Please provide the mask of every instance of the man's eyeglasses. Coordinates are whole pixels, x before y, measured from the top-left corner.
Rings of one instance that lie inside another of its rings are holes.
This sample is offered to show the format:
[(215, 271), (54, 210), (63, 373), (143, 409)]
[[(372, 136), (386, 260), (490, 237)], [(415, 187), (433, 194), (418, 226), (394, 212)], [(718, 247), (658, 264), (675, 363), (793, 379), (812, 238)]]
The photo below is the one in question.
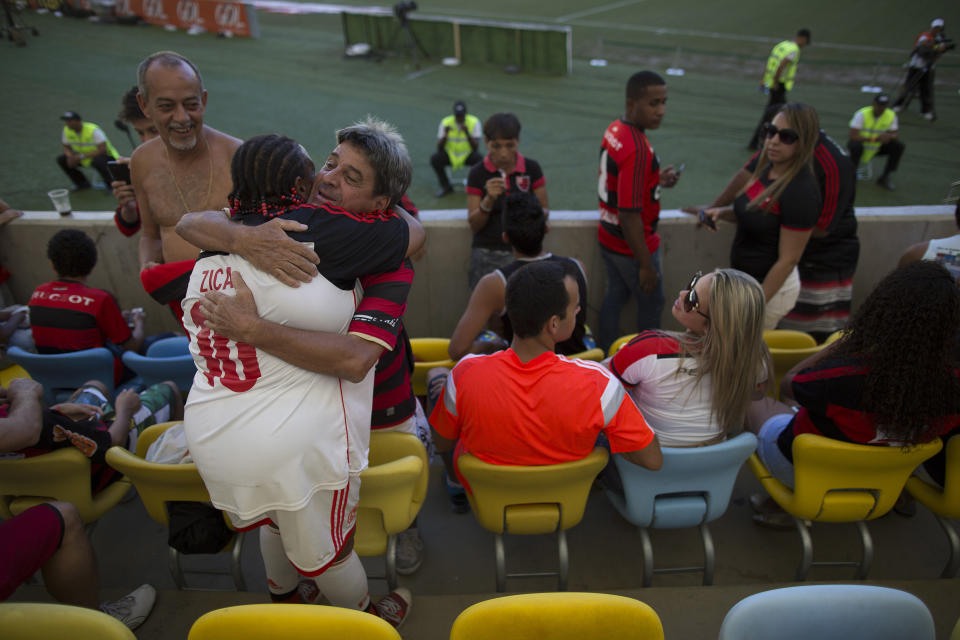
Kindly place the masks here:
[(709, 320), (710, 316), (700, 311), (700, 302), (695, 287), (698, 281), (703, 275), (701, 271), (698, 271), (693, 277), (687, 287), (688, 292), (682, 301), (683, 310), (688, 313), (693, 311), (705, 318)]
[(787, 128), (779, 129), (771, 123), (766, 123), (764, 127), (764, 134), (766, 138), (771, 138), (779, 134), (780, 141), (784, 144), (790, 145), (795, 143), (799, 140), (799, 135), (795, 130)]

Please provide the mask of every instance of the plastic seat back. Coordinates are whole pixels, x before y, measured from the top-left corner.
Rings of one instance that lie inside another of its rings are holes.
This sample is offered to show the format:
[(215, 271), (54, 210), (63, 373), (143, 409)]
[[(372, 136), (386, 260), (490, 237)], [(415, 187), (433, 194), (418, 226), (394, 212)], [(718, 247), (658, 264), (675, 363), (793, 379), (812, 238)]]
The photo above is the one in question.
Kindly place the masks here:
[(189, 339), (185, 336), (176, 336), (158, 340), (150, 345), (145, 355), (152, 358), (161, 358), (178, 356), (190, 354), (189, 347)]
[(136, 640), (136, 636), (122, 622), (103, 612), (87, 608), (62, 604), (46, 603), (0, 602), (0, 624), (4, 637), (19, 640), (46, 640), (50, 638), (73, 638), (79, 640), (93, 638), (100, 640)]
[(410, 526), (419, 509), (414, 507), (414, 495), (424, 468), (423, 462), (418, 456), (409, 455), (392, 461), (369, 467), (361, 475), (361, 487), (358, 508), (355, 548), (360, 556), (381, 555), (386, 553), (389, 536), (402, 532)]
[(808, 585), (771, 590), (752, 595), (740, 601), (726, 614), (719, 633), (719, 640), (758, 640), (772, 638), (780, 640), (808, 640), (812, 638), (869, 638), (873, 640), (935, 640), (934, 622), (931, 613), (920, 599), (909, 593), (891, 588), (863, 585)]
[(804, 332), (792, 330), (775, 330), (765, 330), (763, 333), (763, 339), (769, 348), (788, 349), (803, 349), (817, 346), (816, 340), (811, 336)]
[(631, 463), (617, 453), (613, 457), (623, 483), (624, 496), (607, 491), (608, 497), (623, 517), (636, 526), (654, 528), (692, 527), (715, 520), (725, 513), (740, 468), (756, 447), (756, 437), (751, 433), (743, 433), (730, 440), (709, 446), (684, 448), (662, 448), (663, 462), (661, 469), (652, 471)]
[(960, 436), (949, 438), (946, 447), (946, 456), (944, 485), (942, 489), (916, 476), (912, 476), (907, 480), (906, 487), (913, 497), (936, 514), (944, 518), (960, 519)]
[(151, 426), (140, 434), (137, 445), (137, 456), (120, 447), (112, 447), (107, 453), (107, 461), (111, 466), (125, 474), (136, 488), (145, 508), (151, 519), (165, 526), (169, 524), (165, 501), (186, 501), (209, 502), (210, 497), (195, 464), (162, 464), (146, 461), (144, 456), (150, 444), (159, 437), (161, 433), (180, 422), (168, 422)]
[(602, 361), (604, 359), (605, 355), (602, 349), (598, 348), (594, 348), (566, 356), (571, 359), (575, 359), (588, 360), (598, 362)]
[(57, 403), (57, 398), (68, 394), (88, 380), (98, 380), (112, 391), (114, 387), (114, 356), (108, 349), (101, 347), (68, 353), (58, 354), (34, 354), (13, 345), (7, 351), (7, 356), (26, 370), (32, 378), (44, 387), (44, 403), (51, 405)]
[(121, 480), (112, 483), (95, 495), (91, 494), (91, 462), (82, 452), (71, 446), (30, 458), (0, 460), (0, 515), (9, 518), (37, 504), (56, 500), (73, 503), (85, 523), (94, 522), (121, 500), (130, 487), (128, 482)]
[(782, 506), (798, 518), (827, 522), (851, 522), (874, 519), (886, 514), (893, 506), (913, 470), (926, 459), (936, 454), (943, 447), (940, 439), (908, 448), (853, 444), (811, 434), (803, 434), (795, 438), (793, 445), (795, 484), (792, 500)]
[(632, 334), (624, 335), (619, 338), (612, 343), (608, 350), (607, 356), (611, 357), (617, 353), (620, 349), (639, 334), (637, 332)]
[(803, 332), (788, 330), (768, 330), (763, 333), (764, 340), (769, 349), (774, 367), (773, 378), (774, 384), (770, 390), (770, 395), (775, 398), (779, 398), (780, 384), (783, 376), (795, 366), (804, 360), (822, 349), (824, 345), (817, 345), (812, 336)]
[(456, 619), (450, 632), (450, 640), (502, 640), (506, 638), (548, 638), (552, 640), (581, 640), (587, 638), (633, 638), (639, 640), (662, 640), (664, 635), (661, 621), (655, 611), (643, 602), (623, 596), (598, 593), (561, 592), (521, 594), (487, 600), (468, 607)]
[(478, 522), (486, 529), (496, 534), (540, 534), (571, 528), (582, 519), (588, 495), (594, 479), (606, 463), (609, 455), (606, 449), (596, 448), (587, 457), (573, 462), (539, 466), (515, 466), (486, 464), (471, 454), (462, 454), (457, 461), (458, 469), (468, 482), (471, 490), (468, 497)]
[(282, 638), (286, 640), (341, 640), (346, 637), (367, 640), (400, 640), (401, 636), (390, 624), (381, 618), (364, 612), (331, 606), (298, 604), (251, 604), (223, 608), (208, 612), (196, 620), (189, 631), (188, 640), (260, 640), (264, 638)]
[(425, 396), (427, 392), (426, 383), (426, 376), (429, 370), (436, 367), (452, 368), (455, 364), (454, 360), (450, 359), (448, 351), (450, 340), (446, 338), (413, 338), (409, 340), (415, 360), (414, 365), (414, 371), (411, 377), (412, 387), (416, 396)]
[(142, 379), (144, 386), (149, 386), (169, 380), (174, 381), (181, 392), (187, 392), (191, 387), (197, 370), (193, 356), (189, 354), (164, 357), (143, 356), (134, 352), (128, 351), (123, 354), (122, 359), (125, 365), (135, 372)]

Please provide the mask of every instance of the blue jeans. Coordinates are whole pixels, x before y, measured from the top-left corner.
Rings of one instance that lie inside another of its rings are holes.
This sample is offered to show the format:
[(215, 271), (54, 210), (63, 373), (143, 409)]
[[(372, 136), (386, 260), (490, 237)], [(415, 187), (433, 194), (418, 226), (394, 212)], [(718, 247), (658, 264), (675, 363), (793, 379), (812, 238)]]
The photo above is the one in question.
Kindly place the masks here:
[[(651, 261), (660, 278), (653, 293), (647, 294), (641, 290), (638, 280), (639, 265), (633, 257), (609, 251), (601, 247), (600, 253), (606, 268), (607, 275), (605, 296), (601, 307), (596, 341), (605, 352), (612, 342), (622, 335), (660, 327), (665, 300), (662, 279), (661, 252), (659, 248), (651, 254)], [(637, 321), (635, 330), (623, 332), (620, 327), (620, 314), (632, 294), (637, 300)]]

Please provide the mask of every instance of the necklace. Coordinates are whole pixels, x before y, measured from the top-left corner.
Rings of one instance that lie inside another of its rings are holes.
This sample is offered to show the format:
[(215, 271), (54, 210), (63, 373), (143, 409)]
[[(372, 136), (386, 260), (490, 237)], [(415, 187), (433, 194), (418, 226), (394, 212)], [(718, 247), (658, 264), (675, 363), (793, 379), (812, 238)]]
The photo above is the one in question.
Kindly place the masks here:
[[(182, 205), (184, 209), (184, 213), (189, 213), (191, 210), (186, 201), (180, 188), (170, 160), (166, 144), (162, 144), (169, 172)], [(206, 196), (200, 205), (205, 205), (208, 203), (212, 189), (213, 175), (213, 168), (212, 155), (205, 137), (201, 130), (201, 136), (208, 154), (209, 172), (208, 187)]]

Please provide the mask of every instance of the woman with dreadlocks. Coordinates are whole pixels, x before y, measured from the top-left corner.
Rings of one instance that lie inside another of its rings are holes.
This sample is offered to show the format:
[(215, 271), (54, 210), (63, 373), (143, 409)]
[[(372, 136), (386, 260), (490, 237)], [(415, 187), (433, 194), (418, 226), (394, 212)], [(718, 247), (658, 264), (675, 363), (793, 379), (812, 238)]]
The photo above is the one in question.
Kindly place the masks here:
[[(797, 435), (811, 433), (848, 442), (886, 446), (908, 446), (933, 440), (960, 425), (960, 372), (957, 367), (958, 329), (960, 325), (960, 290), (946, 269), (935, 262), (921, 261), (898, 269), (884, 277), (853, 317), (843, 337), (787, 374), (781, 390), (800, 405), (796, 413), (787, 405), (765, 400), (754, 403), (746, 425), (758, 435), (758, 456), (774, 476), (788, 486), (793, 487), (792, 442)], [(751, 499), (756, 509), (763, 511), (760, 500)]]
[[(390, 614), (409, 607), (409, 594), (394, 593), (371, 605), (362, 565), (350, 546), (359, 492), (359, 474), (365, 464), (370, 421), (373, 381), (372, 370), (355, 377), (359, 382), (309, 371), (264, 350), (226, 338), (206, 325), (204, 293), (217, 292), (227, 295), (252, 295), (260, 318), (297, 330), (295, 342), (303, 352), (317, 334), (350, 341), (346, 333), (363, 291), (356, 282), (360, 276), (396, 270), (412, 248), (408, 219), (389, 212), (353, 213), (327, 203), (307, 203), (314, 180), (314, 164), (296, 141), (277, 135), (263, 135), (248, 140), (236, 151), (231, 168), (234, 186), (229, 198), (233, 218), (243, 225), (260, 225), (276, 217), (301, 223), (303, 230), (286, 232), (319, 255), (318, 276), (294, 289), (235, 254), (204, 252), (197, 261), (183, 305), (184, 323), (198, 370), (184, 414), (188, 446), (216, 507), (227, 512), (237, 529), (260, 528), (260, 543), (271, 594), (277, 601), (296, 601), (299, 577), (312, 578), (321, 592), (335, 605), (369, 610), (390, 620)], [(397, 200), (410, 183), (410, 163), (401, 138), (388, 126), (376, 122), (363, 129), (398, 160)]]

